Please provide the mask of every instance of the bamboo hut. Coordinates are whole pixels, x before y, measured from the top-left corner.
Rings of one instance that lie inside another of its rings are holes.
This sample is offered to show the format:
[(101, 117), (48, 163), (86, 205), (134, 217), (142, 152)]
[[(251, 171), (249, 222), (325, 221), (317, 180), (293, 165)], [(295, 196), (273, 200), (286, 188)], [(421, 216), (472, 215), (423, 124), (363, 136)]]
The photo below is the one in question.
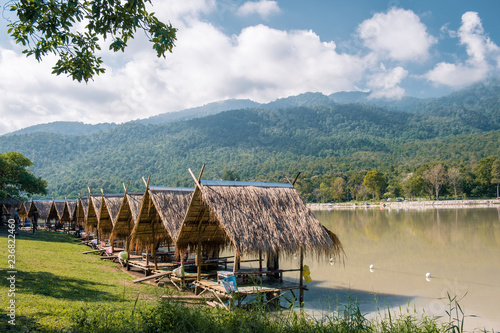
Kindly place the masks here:
[(38, 216), (38, 224), (40, 227), (40, 222), (44, 220), (45, 227), (50, 228), (51, 226), (51, 221), (57, 222), (58, 218), (58, 214), (53, 200), (32, 200), (30, 204), (30, 208), (28, 210), (28, 215), (29, 217), (33, 216), (33, 212), (37, 210)]
[(67, 223), (69, 224), (70, 220), (70, 215), (69, 210), (66, 203), (66, 200), (54, 200), (54, 203), (58, 217), (56, 225), (56, 228), (61, 226), (64, 227), (64, 224)]
[(6, 220), (11, 217), (14, 216), (15, 212), (19, 210), (19, 214), (20, 218), (24, 217), (21, 210), (24, 208), (24, 214), (26, 209), (24, 203), (21, 201), (9, 195), (6, 196), (6, 197), (0, 200), (0, 205), (1, 209), (0, 214), (5, 216)]
[(66, 204), (68, 208), (69, 218), (69, 226), (68, 228), (70, 229), (76, 224), (77, 220), (77, 210), (78, 206), (77, 204), (78, 200), (66, 200)]
[(99, 216), (101, 205), (102, 194), (98, 196), (93, 195), (89, 192), (88, 209), (87, 209), (85, 229), (88, 232), (94, 232), (97, 239), (99, 239), (98, 231), (97, 228), (99, 220)]
[(106, 195), (102, 194), (99, 215), (97, 228), (100, 235), (102, 239), (109, 238), (114, 226), (122, 202), (124, 198), (124, 194), (108, 194)]
[(145, 193), (137, 193), (126, 193), (123, 198), (118, 212), (116, 218), (110, 238), (115, 239), (113, 238), (123, 239), (125, 242), (125, 250), (128, 254), (130, 251), (130, 239), (133, 229), (138, 217), (141, 205), (141, 201)]
[(88, 197), (79, 197), (77, 200), (76, 217), (74, 218), (77, 224), (80, 228), (84, 228), (86, 227), (87, 217), (88, 211), (89, 201)]
[[(198, 281), (200, 274), (200, 264), (202, 247), (205, 251), (222, 248), (231, 248), (235, 254), (233, 273), (238, 272), (240, 255), (259, 255), (259, 270), (262, 271), (262, 253), (267, 254), (268, 262), (270, 258), (277, 259), (281, 255), (300, 253), (300, 303), (303, 299), (302, 270), (304, 253), (311, 253), (330, 257), (343, 255), (342, 246), (335, 235), (324, 228), (301, 199), (292, 184), (231, 181), (202, 181), (197, 183), (193, 196), (177, 239), (178, 251), (197, 250)], [(272, 269), (278, 268), (276, 263), (270, 263)]]
[(137, 248), (151, 248), (151, 254), (155, 261), (155, 268), (157, 267), (156, 256), (156, 250), (162, 242), (166, 243), (168, 247), (175, 244), (177, 234), (181, 226), (194, 189), (190, 188), (162, 187), (148, 187), (146, 190), (142, 200), (137, 221), (132, 232), (132, 241)]

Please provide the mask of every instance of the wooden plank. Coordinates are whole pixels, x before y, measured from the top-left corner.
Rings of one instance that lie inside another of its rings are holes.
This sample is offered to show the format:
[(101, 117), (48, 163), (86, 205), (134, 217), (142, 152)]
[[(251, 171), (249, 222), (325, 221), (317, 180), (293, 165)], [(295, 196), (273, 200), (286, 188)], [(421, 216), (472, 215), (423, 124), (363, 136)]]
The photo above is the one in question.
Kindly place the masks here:
[(104, 252), (107, 250), (103, 249), (99, 249), (101, 250), (94, 250), (82, 252), (82, 254), (94, 253), (99, 252)]
[(164, 272), (156, 274), (141, 278), (133, 280), (134, 283), (140, 282), (165, 276), (172, 274), (172, 272), (168, 271), (170, 272)]

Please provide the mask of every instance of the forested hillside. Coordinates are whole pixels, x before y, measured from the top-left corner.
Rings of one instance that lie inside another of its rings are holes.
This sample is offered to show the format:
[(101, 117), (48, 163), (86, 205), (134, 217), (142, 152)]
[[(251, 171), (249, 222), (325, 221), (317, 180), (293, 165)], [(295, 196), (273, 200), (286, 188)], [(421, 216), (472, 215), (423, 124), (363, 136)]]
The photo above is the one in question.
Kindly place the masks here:
[[(158, 124), (148, 124), (133, 122), (83, 136), (46, 133), (0, 136), (0, 152), (19, 151), (34, 162), (33, 171), (48, 182), (49, 197), (75, 197), (89, 186), (97, 190), (102, 188), (107, 192), (123, 192), (122, 183), (131, 181), (131, 189), (144, 189), (141, 178), (151, 174), (153, 185), (194, 186), (187, 169), (191, 167), (195, 172), (205, 163), (204, 179), (227, 177), (228, 170), (242, 180), (283, 181), (303, 172), (297, 187), (307, 201), (345, 200), (359, 196), (361, 192), (352, 190), (362, 182), (367, 170), (378, 169), (387, 179), (387, 190), (393, 195), (403, 195), (402, 178), (421, 169), (423, 165), (441, 162), (447, 166), (460, 168), (465, 180), (475, 164), (489, 156), (500, 156), (500, 101), (494, 105), (490, 98), (491, 107), (483, 110), (475, 105), (473, 110), (462, 104), (430, 102), (427, 109), (416, 112), (389, 111), (379, 107), (360, 104), (336, 104), (322, 105), (322, 94), (305, 94), (289, 101), (302, 107), (286, 107), (287, 100), (276, 101), (285, 107), (233, 110), (195, 119)], [(346, 189), (341, 197), (336, 198), (332, 191), (334, 179), (344, 178)], [(467, 195), (482, 194), (469, 185), (460, 190)]]

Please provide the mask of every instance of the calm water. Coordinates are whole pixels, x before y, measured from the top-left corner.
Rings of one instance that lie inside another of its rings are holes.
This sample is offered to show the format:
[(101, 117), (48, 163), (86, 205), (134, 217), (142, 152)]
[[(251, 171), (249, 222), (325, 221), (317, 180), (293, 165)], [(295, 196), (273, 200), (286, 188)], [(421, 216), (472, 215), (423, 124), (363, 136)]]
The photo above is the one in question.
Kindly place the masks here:
[[(346, 257), (344, 264), (336, 262), (331, 266), (327, 259), (318, 262), (317, 258), (306, 258), (305, 263), (310, 266), (313, 282), (308, 284), (310, 288), (305, 297), (306, 308), (317, 313), (327, 312), (329, 307), (336, 308), (347, 303), (349, 299), (358, 300), (364, 313), (400, 306), (426, 312), (431, 315), (444, 315), (448, 305), (447, 293), (461, 297), (468, 293), (459, 303), (467, 314), (479, 316), (465, 319), (469, 330), (478, 326), (500, 331), (500, 210), (496, 208), (477, 208), (473, 209), (460, 209), (392, 210), (368, 209), (320, 211), (314, 212), (320, 222), (338, 235), (344, 246)], [(283, 266), (296, 266), (293, 259), (283, 262)], [(425, 280), (427, 272), (432, 274), (430, 281)], [(375, 265), (372, 273), (370, 265)]]

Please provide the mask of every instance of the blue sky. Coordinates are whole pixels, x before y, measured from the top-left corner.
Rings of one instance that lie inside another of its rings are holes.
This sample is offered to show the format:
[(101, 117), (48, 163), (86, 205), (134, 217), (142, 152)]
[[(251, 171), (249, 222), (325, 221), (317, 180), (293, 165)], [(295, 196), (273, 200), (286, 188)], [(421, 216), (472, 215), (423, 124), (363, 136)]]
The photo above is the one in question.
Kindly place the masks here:
[(102, 54), (107, 72), (87, 84), (77, 83), (66, 77), (49, 74), (56, 60), (50, 57), (39, 63), (21, 54), (21, 50), (6, 34), (7, 21), (3, 20), (0, 43), (0, 134), (36, 124), (62, 120), (90, 123), (111, 122), (119, 123), (232, 98), (247, 99), (263, 102), (311, 91), (329, 94), (340, 91), (369, 91), (372, 98), (400, 99), (404, 96), (429, 97), (440, 96), (498, 74), (500, 70), (500, 36), (500, 1), (344, 1), (285, 1), (173, 0), (169, 1), (153, 0), (154, 11), (162, 20), (171, 22), (179, 31), (176, 46), (166, 59), (158, 59), (145, 38), (139, 33), (125, 53), (112, 53), (103, 49)]

